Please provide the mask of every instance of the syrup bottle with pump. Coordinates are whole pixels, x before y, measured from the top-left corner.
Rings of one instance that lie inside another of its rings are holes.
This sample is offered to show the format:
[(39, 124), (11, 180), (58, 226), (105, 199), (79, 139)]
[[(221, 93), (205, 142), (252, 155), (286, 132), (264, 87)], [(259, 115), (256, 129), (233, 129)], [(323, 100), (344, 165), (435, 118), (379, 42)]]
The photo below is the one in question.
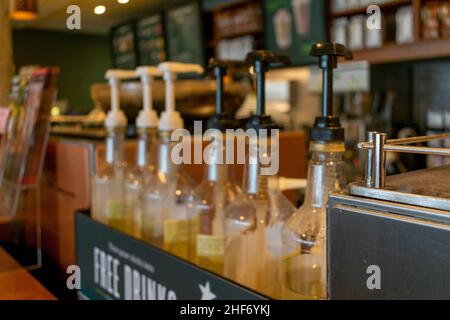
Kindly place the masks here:
[(94, 219), (126, 232), (128, 231), (128, 224), (126, 208), (125, 182), (128, 169), (124, 157), (124, 149), (125, 133), (127, 125), (127, 119), (124, 113), (120, 108), (120, 88), (121, 80), (137, 78), (135, 72), (126, 70), (109, 70), (106, 75), (111, 88), (111, 108), (104, 123), (107, 131), (106, 146), (106, 164), (98, 170), (92, 180), (92, 215)]
[(139, 114), (136, 123), (138, 134), (137, 157), (137, 162), (135, 167), (128, 176), (126, 184), (126, 194), (127, 210), (131, 234), (139, 239), (142, 235), (142, 225), (143, 205), (142, 198), (145, 187), (152, 184), (156, 179), (156, 150), (159, 120), (157, 113), (153, 108), (153, 103), (152, 90), (154, 77), (163, 75), (158, 69), (159, 68), (147, 66), (137, 68), (136, 73), (140, 77), (143, 89), (143, 108)]
[[(266, 272), (270, 257), (266, 252), (266, 232), (269, 225), (273, 222), (273, 218), (287, 217), (294, 211), (293, 207), (276, 206), (277, 197), (285, 197), (279, 192), (275, 197), (271, 197), (269, 191), (269, 180), (275, 177), (277, 172), (271, 172), (269, 167), (271, 158), (276, 160), (276, 154), (278, 140), (278, 136), (271, 138), (278, 128), (273, 122), (270, 116), (265, 115), (265, 75), (271, 65), (278, 64), (290, 64), (289, 58), (266, 51), (256, 51), (247, 55), (246, 62), (252, 66), (256, 75), (257, 95), (257, 112), (247, 125), (248, 153), (244, 175), (244, 193), (234, 202), (227, 207), (225, 214), (225, 233), (226, 237), (225, 256), (225, 276), (245, 286), (263, 293), (269, 293), (271, 284)], [(287, 212), (275, 212), (280, 208)]]
[(196, 190), (196, 197), (194, 201), (192, 217), (196, 217), (199, 221), (199, 228), (196, 237), (196, 245), (195, 260), (196, 264), (218, 274), (223, 274), (225, 241), (224, 226), (225, 219), (224, 214), (225, 209), (242, 192), (235, 180), (232, 166), (226, 164), (227, 146), (234, 146), (234, 135), (227, 137), (226, 129), (236, 129), (238, 125), (231, 115), (224, 112), (224, 79), (228, 69), (243, 69), (245, 66), (244, 62), (216, 60), (212, 59), (209, 64), (209, 68), (214, 74), (217, 86), (216, 97), (216, 113), (208, 122), (208, 130), (211, 134), (212, 140), (208, 148), (209, 162), (205, 171), (205, 177)]
[(337, 66), (338, 57), (352, 58), (352, 53), (342, 45), (335, 43), (317, 43), (311, 50), (311, 55), (319, 58), (319, 65), (323, 72), (323, 83), (322, 116), (317, 118), (310, 134), (310, 150), (312, 158), (309, 163), (306, 195), (304, 204), (284, 225), (282, 234), (283, 242), (283, 258), (281, 262), (283, 270), (283, 299), (326, 299), (327, 274), (326, 251), (326, 211), (329, 194), (341, 192), (346, 187), (345, 170), (345, 164), (342, 158), (345, 148), (344, 140), (345, 134), (338, 117), (333, 115), (333, 71)]
[(144, 198), (143, 231), (143, 239), (183, 259), (191, 259), (189, 253), (193, 251), (194, 242), (190, 240), (190, 230), (195, 228), (194, 222), (189, 220), (189, 207), (192, 202), (193, 192), (195, 185), (189, 175), (183, 171), (182, 166), (175, 164), (171, 156), (172, 150), (176, 144), (171, 138), (173, 131), (184, 129), (184, 122), (180, 114), (175, 108), (175, 82), (178, 74), (203, 74), (203, 68), (198, 65), (170, 62), (159, 64), (159, 69), (163, 74), (166, 85), (166, 109), (161, 115), (159, 126), (158, 161), (157, 166), (157, 178), (155, 182), (147, 186)]

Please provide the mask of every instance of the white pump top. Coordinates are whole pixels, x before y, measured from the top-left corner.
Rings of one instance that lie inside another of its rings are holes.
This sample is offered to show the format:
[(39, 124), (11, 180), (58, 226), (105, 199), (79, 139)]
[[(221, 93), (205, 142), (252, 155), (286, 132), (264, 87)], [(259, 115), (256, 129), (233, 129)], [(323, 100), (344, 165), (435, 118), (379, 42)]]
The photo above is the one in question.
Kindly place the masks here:
[(127, 127), (127, 119), (124, 113), (120, 108), (120, 86), (121, 80), (133, 79), (136, 78), (136, 74), (134, 71), (126, 70), (108, 70), (105, 77), (109, 80), (109, 82), (111, 89), (111, 109), (108, 113), (105, 122), (105, 127), (110, 128)]
[(179, 112), (176, 111), (175, 106), (175, 91), (174, 86), (177, 78), (177, 74), (183, 74), (194, 73), (201, 74), (205, 71), (200, 65), (194, 64), (189, 64), (173, 62), (166, 62), (160, 64), (158, 68), (163, 73), (166, 84), (166, 101), (165, 112), (162, 113), (161, 118), (159, 125), (159, 131), (171, 131), (177, 129), (181, 129), (184, 127), (184, 123)]
[(143, 90), (143, 98), (144, 106), (139, 115), (136, 122), (137, 127), (141, 129), (156, 128), (158, 127), (159, 121), (157, 113), (153, 108), (153, 103), (152, 90), (153, 80), (155, 76), (162, 76), (162, 72), (156, 67), (147, 66), (143, 66), (136, 69), (136, 73), (141, 77), (141, 79)]

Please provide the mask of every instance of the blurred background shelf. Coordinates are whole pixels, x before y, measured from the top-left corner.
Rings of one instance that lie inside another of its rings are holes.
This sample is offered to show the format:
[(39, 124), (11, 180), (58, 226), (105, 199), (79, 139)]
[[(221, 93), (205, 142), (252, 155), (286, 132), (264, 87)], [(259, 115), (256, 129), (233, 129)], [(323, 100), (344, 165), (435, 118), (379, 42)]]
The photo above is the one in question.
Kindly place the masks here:
[[(446, 10), (448, 3), (444, 1), (418, 0), (394, 0), (383, 3), (373, 3), (380, 7), (382, 21), (381, 25), (382, 41), (382, 45), (378, 47), (359, 49), (351, 48), (351, 45), (347, 44), (353, 52), (355, 60), (366, 60), (372, 64), (380, 64), (397, 62), (414, 61), (441, 58), (450, 56), (450, 41), (447, 30), (443, 25), (443, 21), (447, 21), (443, 15)], [(364, 17), (363, 24), (366, 21), (368, 4), (360, 7), (337, 10), (333, 11), (333, 0), (327, 0), (328, 10), (328, 23), (330, 27), (329, 36), (333, 41), (333, 25), (339, 21), (347, 19), (348, 23), (358, 16)], [(400, 10), (408, 8), (412, 8), (412, 31), (412, 37), (402, 43), (398, 43), (398, 37), (399, 19), (398, 14)], [(353, 37), (348, 24), (347, 37), (347, 43)], [(365, 48), (368, 45), (364, 43)], [(365, 34), (364, 39), (368, 36)], [(435, 24), (433, 19), (436, 19)]]
[(380, 64), (407, 61), (421, 60), (428, 59), (446, 57), (450, 56), (450, 39), (437, 39), (435, 40), (422, 40), (408, 44), (399, 45), (395, 44), (389, 44), (380, 48), (359, 50), (353, 52), (355, 60), (366, 60), (371, 64)]
[[(349, 16), (361, 14), (366, 14), (367, 9), (368, 5), (365, 5), (365, 6), (354, 8), (342, 10), (338, 10), (333, 12), (330, 10), (329, 16), (332, 18), (336, 18)], [(377, 4), (380, 8), (382, 10), (389, 10), (396, 9), (402, 6), (409, 5), (415, 0), (393, 0), (395, 1), (390, 1), (385, 3), (381, 3)]]

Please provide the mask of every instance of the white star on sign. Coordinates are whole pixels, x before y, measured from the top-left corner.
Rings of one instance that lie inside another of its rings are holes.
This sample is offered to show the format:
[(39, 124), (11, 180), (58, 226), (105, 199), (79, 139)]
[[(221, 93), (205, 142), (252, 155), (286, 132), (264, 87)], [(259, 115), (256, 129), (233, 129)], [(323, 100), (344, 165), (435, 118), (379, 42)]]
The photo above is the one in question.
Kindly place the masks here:
[(218, 297), (213, 293), (212, 293), (210, 288), (210, 284), (208, 281), (205, 286), (202, 286), (200, 283), (199, 287), (202, 293), (201, 301), (202, 300), (213, 300)]

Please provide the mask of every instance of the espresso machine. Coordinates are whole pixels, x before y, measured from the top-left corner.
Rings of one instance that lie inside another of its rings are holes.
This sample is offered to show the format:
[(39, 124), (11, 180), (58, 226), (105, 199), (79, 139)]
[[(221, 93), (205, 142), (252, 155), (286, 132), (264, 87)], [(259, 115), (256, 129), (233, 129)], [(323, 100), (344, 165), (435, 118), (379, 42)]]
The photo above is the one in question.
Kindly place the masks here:
[(420, 146), (416, 144), (450, 138), (450, 134), (446, 134), (390, 140), (385, 133), (369, 132), (369, 142), (360, 143), (358, 147), (366, 153), (365, 181), (350, 184), (345, 194), (330, 195), (328, 206), (328, 295), (330, 299), (450, 299), (450, 166), (422, 170), (386, 177), (386, 154), (390, 152), (450, 156), (450, 148), (433, 148)]

